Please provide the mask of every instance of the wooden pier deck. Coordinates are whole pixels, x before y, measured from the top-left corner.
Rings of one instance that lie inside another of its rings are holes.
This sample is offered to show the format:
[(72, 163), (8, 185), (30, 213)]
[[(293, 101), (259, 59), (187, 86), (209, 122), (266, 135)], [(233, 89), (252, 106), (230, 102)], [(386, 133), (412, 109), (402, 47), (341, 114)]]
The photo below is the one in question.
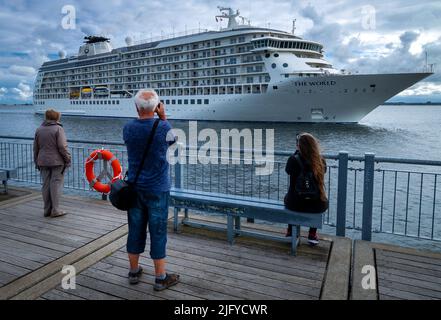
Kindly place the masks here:
[[(323, 239), (318, 247), (310, 247), (303, 241), (296, 257), (290, 256), (290, 244), (239, 237), (232, 246), (227, 243), (225, 233), (209, 231), (183, 226), (178, 234), (169, 229), (167, 252), (167, 270), (181, 274), (181, 282), (168, 290), (156, 292), (151, 288), (154, 280), (153, 265), (148, 255), (148, 245), (141, 261), (144, 271), (139, 285), (129, 285), (127, 279), (128, 264), (125, 249), (127, 233), (126, 215), (112, 207), (108, 202), (84, 197), (63, 196), (62, 208), (70, 214), (56, 219), (44, 218), (42, 214), (42, 202), (40, 194), (34, 191), (10, 189), (20, 195), (0, 202), (0, 299), (73, 299), (77, 300), (128, 299), (195, 299), (256, 299), (260, 300), (277, 299), (419, 299), (440, 298), (441, 287), (440, 278), (441, 258), (434, 254), (411, 251), (404, 253), (402, 248), (358, 242), (352, 255), (352, 241), (348, 239), (322, 235)], [(364, 291), (357, 286), (361, 276), (356, 274), (363, 263), (373, 263), (378, 269), (378, 285), (376, 290)], [(77, 269), (76, 289), (66, 290), (61, 288), (62, 268), (66, 265), (72, 265)], [(284, 230), (262, 225), (244, 223), (242, 227), (257, 228), (282, 235)], [(354, 273), (351, 292), (350, 278), (352, 260)], [(408, 276), (413, 280), (404, 282)]]

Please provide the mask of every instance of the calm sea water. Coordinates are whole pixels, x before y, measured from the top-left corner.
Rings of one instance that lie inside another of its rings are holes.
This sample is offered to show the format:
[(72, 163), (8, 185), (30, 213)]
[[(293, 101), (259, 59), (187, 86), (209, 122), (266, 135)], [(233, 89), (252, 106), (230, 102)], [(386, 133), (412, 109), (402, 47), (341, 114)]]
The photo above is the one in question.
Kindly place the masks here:
[[(211, 128), (220, 133), (221, 129), (275, 129), (275, 150), (294, 151), (296, 133), (305, 131), (313, 134), (320, 139), (324, 153), (335, 153), (344, 149), (353, 155), (362, 155), (367, 152), (373, 152), (379, 156), (433, 160), (441, 160), (441, 106), (429, 105), (381, 106), (367, 116), (358, 124), (289, 124), (230, 122), (197, 122), (198, 129)], [(374, 229), (381, 232), (374, 234), (373, 240), (383, 241), (441, 251), (441, 241), (430, 242), (407, 237), (391, 237), (388, 232), (401, 233), (405, 231), (416, 236), (420, 232), (421, 236), (441, 239), (441, 173), (440, 167), (408, 167), (387, 165), (394, 170), (383, 175), (381, 171), (376, 173), (374, 191)], [(272, 179), (254, 180), (233, 168), (215, 167), (211, 175), (203, 166), (188, 166), (186, 177), (187, 185), (199, 189), (207, 184), (217, 186), (222, 192), (233, 193), (245, 194), (258, 188), (259, 196), (261, 190), (274, 198), (281, 198), (288, 187), (282, 178), (280, 185), (273, 174)], [(82, 118), (73, 117), (63, 117), (62, 122), (69, 139), (93, 141), (122, 141), (122, 128), (128, 119)], [(33, 137), (36, 128), (41, 124), (43, 117), (33, 113), (32, 106), (0, 106), (0, 136), (16, 136)], [(359, 238), (359, 229), (361, 225), (363, 201), (363, 173), (353, 169), (348, 176), (347, 225), (356, 227), (347, 232), (348, 236)], [(331, 204), (328, 216), (334, 222), (336, 210), (337, 171), (335, 167), (329, 174), (331, 182), (327, 186)], [(434, 175), (425, 175), (424, 180), (424, 188), (420, 188), (422, 180), (419, 173), (407, 174), (408, 170), (420, 172), (438, 172), (438, 181), (435, 188)], [(188, 131), (189, 121), (172, 121), (172, 126)], [(83, 175), (79, 173), (76, 182), (81, 186), (86, 186)], [(405, 169), (396, 178), (394, 174), (396, 169)], [(80, 157), (76, 166), (82, 167), (84, 159)], [(32, 162), (30, 158), (25, 167), (33, 167)], [(387, 169), (385, 164), (380, 164), (377, 168)], [(324, 232), (335, 233), (325, 227)], [(283, 174), (283, 162), (279, 168)]]
[[(221, 129), (241, 128), (260, 129), (275, 129), (275, 150), (294, 150), (296, 132), (309, 131), (320, 139), (324, 153), (335, 153), (341, 150), (345, 150), (355, 155), (361, 155), (367, 152), (373, 152), (380, 156), (400, 157), (437, 160), (441, 159), (441, 106), (426, 105), (410, 106), (381, 106), (368, 115), (358, 124), (289, 124), (229, 122), (198, 122), (198, 129), (212, 128), (220, 133)], [(101, 141), (122, 141), (122, 128), (128, 119), (112, 119), (65, 117), (61, 119), (68, 137), (68, 138)], [(36, 128), (40, 125), (43, 119), (41, 115), (34, 115), (31, 111), (31, 107), (15, 106), (0, 106), (0, 135), (8, 135), (32, 137)], [(188, 131), (188, 121), (175, 121), (170, 121), (174, 127)]]

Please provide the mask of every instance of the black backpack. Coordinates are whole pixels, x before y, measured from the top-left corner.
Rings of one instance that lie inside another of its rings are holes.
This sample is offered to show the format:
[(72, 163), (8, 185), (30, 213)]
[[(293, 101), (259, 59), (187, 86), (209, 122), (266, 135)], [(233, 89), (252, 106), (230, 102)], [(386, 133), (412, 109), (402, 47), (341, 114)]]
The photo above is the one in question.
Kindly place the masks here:
[(295, 158), (300, 167), (301, 170), (296, 180), (295, 187), (295, 191), (298, 196), (302, 200), (318, 200), (320, 197), (320, 191), (316, 180), (312, 171), (304, 165), (302, 160), (298, 154), (295, 154)]

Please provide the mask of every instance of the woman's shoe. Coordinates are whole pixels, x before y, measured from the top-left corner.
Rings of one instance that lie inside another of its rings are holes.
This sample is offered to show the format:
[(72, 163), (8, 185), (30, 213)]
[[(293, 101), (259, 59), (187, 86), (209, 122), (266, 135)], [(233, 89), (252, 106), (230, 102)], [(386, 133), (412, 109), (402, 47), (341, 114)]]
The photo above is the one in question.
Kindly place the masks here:
[(309, 233), (308, 238), (308, 242), (310, 245), (315, 246), (319, 244), (319, 239), (317, 233)]

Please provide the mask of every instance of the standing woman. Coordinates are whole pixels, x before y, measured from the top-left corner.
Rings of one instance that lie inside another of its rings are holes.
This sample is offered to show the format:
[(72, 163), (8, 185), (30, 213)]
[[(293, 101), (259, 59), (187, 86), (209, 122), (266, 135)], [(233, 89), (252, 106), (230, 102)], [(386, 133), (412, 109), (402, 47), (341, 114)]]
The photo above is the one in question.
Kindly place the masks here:
[(71, 156), (68, 150), (67, 142), (64, 130), (60, 122), (61, 113), (49, 108), (45, 113), (45, 120), (40, 127), (36, 130), (34, 142), (34, 161), (37, 168), (40, 172), (43, 180), (42, 192), (44, 203), (44, 217), (57, 217), (67, 214), (59, 209), (59, 202), (62, 192), (64, 180), (64, 170), (71, 165)]
[[(310, 213), (322, 213), (328, 209), (328, 201), (325, 189), (325, 182), (326, 164), (325, 160), (321, 155), (320, 145), (317, 139), (309, 133), (302, 133), (297, 135), (296, 151), (288, 160), (285, 169), (290, 178), (289, 190), (285, 197), (284, 201), (286, 208), (294, 211)], [(303, 177), (308, 177), (308, 173), (312, 183), (311, 194), (305, 197), (305, 193), (300, 192)], [(308, 242), (312, 245), (317, 245), (319, 242), (316, 228), (310, 228), (308, 238)], [(286, 236), (292, 236), (292, 225), (289, 224)]]

